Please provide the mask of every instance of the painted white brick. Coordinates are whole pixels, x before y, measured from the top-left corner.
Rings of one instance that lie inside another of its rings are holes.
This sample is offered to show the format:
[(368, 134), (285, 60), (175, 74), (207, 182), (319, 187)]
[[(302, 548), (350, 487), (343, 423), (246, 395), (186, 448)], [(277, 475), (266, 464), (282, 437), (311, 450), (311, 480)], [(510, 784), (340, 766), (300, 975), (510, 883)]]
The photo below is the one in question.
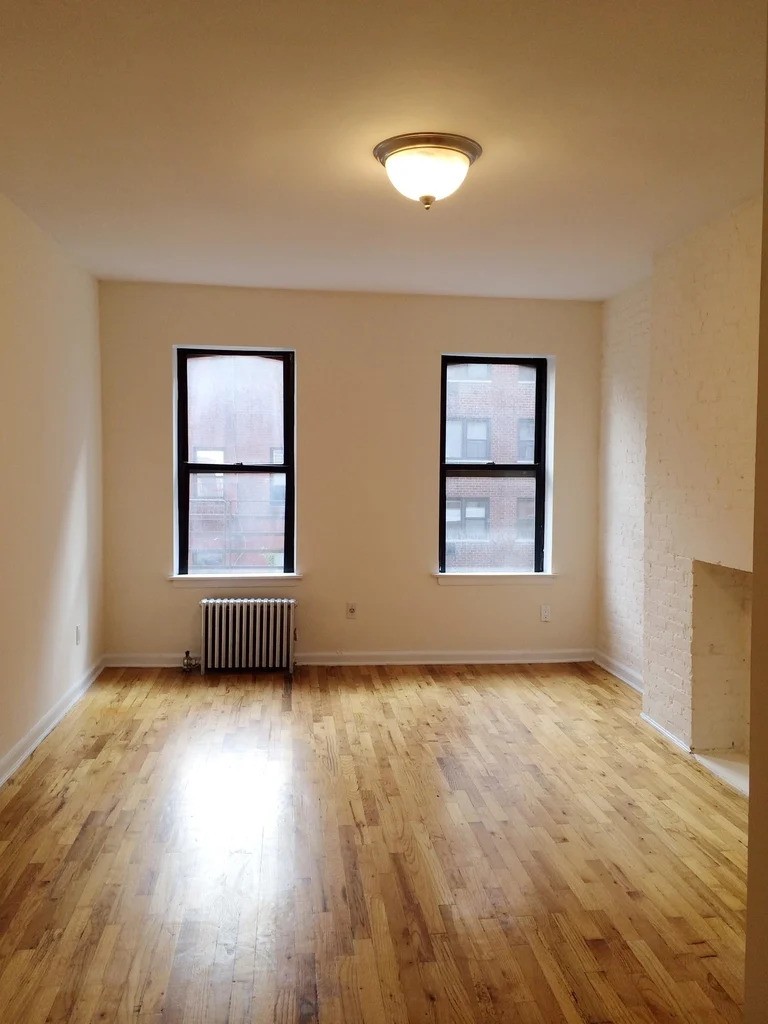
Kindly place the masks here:
[(642, 673), (643, 650), (645, 453), (647, 416), (646, 412), (650, 337), (650, 312), (651, 290), (649, 282), (627, 291), (606, 303), (604, 317), (600, 475), (601, 509), (598, 562), (598, 649), (600, 653), (638, 676)]
[[(743, 718), (744, 660), (730, 645), (721, 658), (710, 658), (705, 612), (694, 632), (694, 559), (751, 571), (761, 219), (761, 203), (753, 202), (710, 224), (657, 258), (652, 281), (650, 361), (647, 398), (644, 606), (645, 616), (643, 669), (645, 713), (688, 744), (694, 739), (693, 714), (724, 725), (697, 726), (697, 745), (707, 745), (716, 733), (737, 732), (739, 715)], [(693, 691), (694, 657), (698, 663), (697, 680), (704, 664), (703, 688)], [(743, 590), (734, 603), (743, 609), (746, 601)]]

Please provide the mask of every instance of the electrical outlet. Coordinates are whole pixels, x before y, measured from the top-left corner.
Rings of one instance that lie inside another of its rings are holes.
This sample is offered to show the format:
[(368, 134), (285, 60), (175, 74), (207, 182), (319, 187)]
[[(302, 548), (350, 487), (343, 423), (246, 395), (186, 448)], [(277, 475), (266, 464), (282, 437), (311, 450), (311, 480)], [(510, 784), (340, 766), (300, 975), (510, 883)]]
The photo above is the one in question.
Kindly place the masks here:
[(76, 645), (80, 645), (81, 639), (81, 635), (80, 626), (76, 624), (75, 631), (75, 641)]
[(346, 617), (349, 619), (356, 619), (357, 611), (357, 606), (355, 602), (348, 602), (346, 605)]
[(540, 621), (546, 623), (550, 622), (551, 615), (550, 608), (549, 604), (541, 604), (540, 607)]

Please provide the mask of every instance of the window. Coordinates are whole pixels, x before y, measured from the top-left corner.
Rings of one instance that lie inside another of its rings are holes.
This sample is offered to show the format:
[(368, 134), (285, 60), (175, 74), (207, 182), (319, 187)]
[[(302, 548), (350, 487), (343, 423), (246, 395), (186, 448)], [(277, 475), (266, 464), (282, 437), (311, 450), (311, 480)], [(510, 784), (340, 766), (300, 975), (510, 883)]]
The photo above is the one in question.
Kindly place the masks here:
[[(545, 478), (545, 441), (547, 360), (499, 357), (444, 356), (442, 362), (440, 497), (439, 522), (439, 572), (542, 572), (544, 567)], [(482, 389), (452, 388), (451, 381), (481, 379), (487, 382)], [(474, 378), (478, 365), (486, 376)]]
[(450, 365), (447, 379), (450, 381), (469, 381), (489, 380), (491, 376), (490, 372), (491, 368), (487, 363), (481, 362), (469, 363), (458, 361)]
[(294, 353), (215, 349), (177, 349), (177, 408), (178, 574), (294, 572)]
[(489, 532), (489, 502), (487, 498), (475, 499), (465, 499), (452, 499), (446, 502), (446, 541), (456, 541), (487, 540)]
[[(286, 495), (285, 474), (270, 474), (270, 502), (280, 504), (284, 504)], [(270, 461), (272, 465), (281, 465), (284, 460), (284, 449), (281, 447), (271, 447), (270, 452)]]
[[(217, 471), (216, 473), (202, 474), (197, 478), (197, 498), (218, 498), (223, 496), (223, 474)], [(218, 465), (224, 463), (224, 452), (219, 449), (209, 449), (197, 448), (195, 452), (195, 462)]]
[(518, 497), (517, 502), (517, 540), (532, 542), (535, 538), (535, 502), (529, 498)]
[(285, 474), (270, 474), (270, 497), (269, 499), (271, 503), (280, 505), (285, 503), (286, 493), (286, 489)]
[(451, 461), (486, 461), (490, 459), (490, 421), (486, 419), (449, 419), (446, 426), (446, 460)]
[(519, 462), (524, 462), (531, 463), (534, 461), (535, 435), (535, 421), (533, 417), (522, 417), (518, 419), (518, 447), (517, 458)]

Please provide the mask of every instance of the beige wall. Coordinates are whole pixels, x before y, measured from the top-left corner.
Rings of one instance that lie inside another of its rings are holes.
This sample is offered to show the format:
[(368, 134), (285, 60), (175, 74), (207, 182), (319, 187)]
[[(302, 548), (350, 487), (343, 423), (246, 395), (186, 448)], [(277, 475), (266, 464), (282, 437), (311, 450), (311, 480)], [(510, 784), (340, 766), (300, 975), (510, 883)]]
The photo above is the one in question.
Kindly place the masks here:
[[(106, 651), (118, 655), (168, 655), (199, 646), (199, 598), (207, 593), (224, 594), (223, 588), (181, 589), (165, 579), (172, 566), (172, 345), (284, 346), (297, 350), (298, 424), (298, 567), (305, 579), (289, 591), (279, 584), (258, 594), (287, 593), (299, 599), (299, 654), (328, 658), (464, 652), (477, 655), (520, 651), (567, 652), (594, 648), (597, 466), (601, 309), (597, 303), (460, 299), (266, 291), (204, 287), (105, 283), (100, 287), (105, 428)], [(557, 357), (554, 516), (554, 580), (551, 585), (438, 586), (431, 574), (436, 568), (438, 481), (439, 357), (442, 352), (519, 353)], [(358, 602), (358, 621), (345, 619), (345, 601)], [(551, 604), (551, 623), (539, 622), (539, 604)]]
[(687, 744), (691, 744), (693, 559), (749, 571), (752, 566), (752, 541), (759, 298), (761, 202), (757, 199), (710, 223), (674, 245), (656, 260), (653, 275), (651, 344), (646, 451), (644, 713)]
[(644, 282), (608, 301), (604, 308), (600, 453), (600, 520), (598, 546), (598, 604), (597, 649), (600, 662), (636, 686), (642, 686), (644, 575), (644, 521), (648, 372), (651, 320), (651, 282)]
[[(101, 476), (99, 355), (97, 293), (93, 279), (73, 266), (60, 250), (7, 201), (0, 198), (0, 421), (3, 427), (0, 448), (0, 564), (3, 570), (0, 597), (0, 776), (5, 774), (24, 747), (24, 739), (81, 684), (100, 657), (101, 554)], [(80, 625), (82, 643), (75, 645), (75, 626)]]

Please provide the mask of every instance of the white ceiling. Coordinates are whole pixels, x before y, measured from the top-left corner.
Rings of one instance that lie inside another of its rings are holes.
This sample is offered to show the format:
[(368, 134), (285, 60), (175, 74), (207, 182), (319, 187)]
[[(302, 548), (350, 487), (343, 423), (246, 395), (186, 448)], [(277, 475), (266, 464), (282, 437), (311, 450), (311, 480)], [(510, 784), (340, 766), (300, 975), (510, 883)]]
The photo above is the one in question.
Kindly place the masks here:
[[(762, 171), (766, 0), (213, 0), (0, 0), (0, 189), (101, 277), (283, 287), (513, 296), (606, 297), (643, 276), (654, 251), (706, 219), (759, 191)], [(370, 150), (387, 135), (418, 130), (454, 131), (475, 137), (486, 150), (460, 191), (427, 213), (395, 192)]]

